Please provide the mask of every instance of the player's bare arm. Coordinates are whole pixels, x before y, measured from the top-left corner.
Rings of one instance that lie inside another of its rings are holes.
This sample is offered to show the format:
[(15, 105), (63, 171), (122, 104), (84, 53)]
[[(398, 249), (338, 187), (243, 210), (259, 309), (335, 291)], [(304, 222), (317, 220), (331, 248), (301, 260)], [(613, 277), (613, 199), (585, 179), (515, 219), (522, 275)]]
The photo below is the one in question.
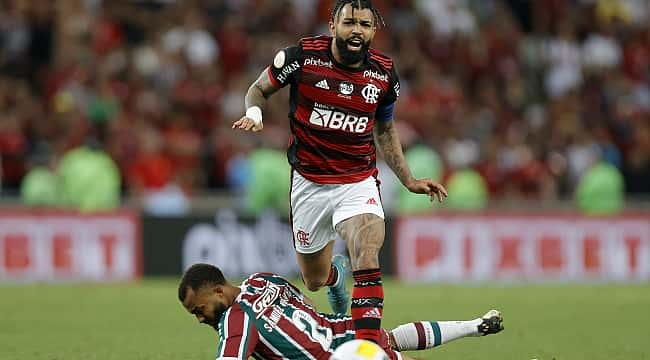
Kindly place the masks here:
[(273, 94), (279, 90), (279, 88), (273, 85), (266, 69), (264, 70), (253, 84), (249, 88), (245, 97), (245, 106), (248, 112), (243, 117), (233, 123), (232, 128), (256, 132), (263, 129), (263, 124), (261, 120), (261, 111), (256, 114), (257, 110), (251, 110), (254, 109), (264, 109), (268, 98)]
[(438, 201), (441, 202), (448, 196), (446, 189), (440, 184), (428, 178), (420, 179), (415, 179), (412, 175), (404, 156), (397, 132), (392, 120), (388, 122), (376, 122), (374, 132), (376, 144), (384, 159), (405, 187), (410, 191), (414, 193), (429, 195), (432, 201), (437, 197)]
[(354, 216), (337, 224), (336, 229), (343, 239), (347, 240), (347, 247), (349, 251), (353, 270), (362, 269), (373, 269), (379, 267), (379, 252), (383, 244), (385, 229), (383, 219), (373, 214), (363, 214)]

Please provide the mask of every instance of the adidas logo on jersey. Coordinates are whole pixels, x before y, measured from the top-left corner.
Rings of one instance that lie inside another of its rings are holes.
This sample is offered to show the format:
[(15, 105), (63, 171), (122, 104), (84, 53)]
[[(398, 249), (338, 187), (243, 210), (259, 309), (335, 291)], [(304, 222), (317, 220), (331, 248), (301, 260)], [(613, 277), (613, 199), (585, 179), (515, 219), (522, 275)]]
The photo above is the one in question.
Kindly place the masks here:
[(331, 90), (330, 89), (328, 82), (327, 83), (326, 79), (324, 79), (315, 84), (315, 87), (327, 90)]
[(382, 317), (381, 314), (377, 308), (372, 308), (364, 313), (362, 317), (363, 318), (380, 318)]

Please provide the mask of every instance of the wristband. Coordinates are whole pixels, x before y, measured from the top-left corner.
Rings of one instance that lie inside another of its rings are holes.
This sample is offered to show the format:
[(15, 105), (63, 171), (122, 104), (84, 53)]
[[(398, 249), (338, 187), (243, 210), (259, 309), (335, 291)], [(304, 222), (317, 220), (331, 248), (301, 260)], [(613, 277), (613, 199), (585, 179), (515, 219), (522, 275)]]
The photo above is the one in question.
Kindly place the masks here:
[(245, 116), (253, 120), (256, 125), (258, 125), (262, 123), (262, 111), (260, 107), (256, 106), (251, 106), (253, 107), (248, 108), (246, 112)]

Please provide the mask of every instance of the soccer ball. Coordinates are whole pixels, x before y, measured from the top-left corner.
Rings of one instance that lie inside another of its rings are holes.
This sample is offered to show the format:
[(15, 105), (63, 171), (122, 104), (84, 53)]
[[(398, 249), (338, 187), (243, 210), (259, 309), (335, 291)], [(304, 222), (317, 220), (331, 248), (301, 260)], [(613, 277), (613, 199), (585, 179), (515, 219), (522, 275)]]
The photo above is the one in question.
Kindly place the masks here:
[(344, 343), (336, 349), (330, 359), (331, 360), (389, 360), (387, 355), (379, 345), (367, 340), (356, 339)]

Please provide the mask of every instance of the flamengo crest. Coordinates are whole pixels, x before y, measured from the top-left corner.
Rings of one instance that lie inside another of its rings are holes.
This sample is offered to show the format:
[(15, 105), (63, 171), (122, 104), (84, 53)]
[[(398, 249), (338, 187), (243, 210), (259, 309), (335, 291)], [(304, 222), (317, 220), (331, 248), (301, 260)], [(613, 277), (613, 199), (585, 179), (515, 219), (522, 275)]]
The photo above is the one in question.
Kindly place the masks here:
[(372, 84), (368, 84), (363, 88), (361, 93), (364, 98), (366, 103), (373, 104), (377, 103), (381, 90), (376, 86)]

